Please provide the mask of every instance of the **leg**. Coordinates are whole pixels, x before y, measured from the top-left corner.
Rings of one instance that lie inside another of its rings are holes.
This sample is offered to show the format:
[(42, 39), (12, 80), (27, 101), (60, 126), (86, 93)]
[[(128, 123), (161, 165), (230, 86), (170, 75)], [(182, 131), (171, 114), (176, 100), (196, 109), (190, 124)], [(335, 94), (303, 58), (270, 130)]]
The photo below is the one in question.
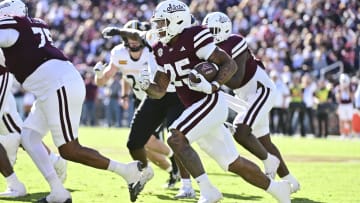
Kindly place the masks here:
[(26, 194), (26, 189), (23, 183), (19, 181), (17, 177), (9, 160), (8, 155), (6, 150), (3, 146), (2, 144), (4, 140), (2, 139), (1, 138), (0, 151), (0, 170), (1, 174), (5, 177), (7, 183), (7, 187), (6, 191), (0, 193), (0, 197), (18, 197), (25, 196)]
[(195, 190), (192, 187), (192, 185), (190, 175), (186, 169), (178, 159), (176, 157), (177, 164), (181, 178), (181, 185), (178, 192), (175, 196), (174, 198), (177, 199), (194, 199), (196, 196)]
[(277, 169), (277, 174), (283, 179), (284, 179), (288, 180), (291, 184), (292, 188), (292, 192), (296, 192), (300, 189), (300, 185), (296, 178), (290, 174), (290, 173), (285, 162), (282, 157), (280, 152), (276, 146), (272, 143), (271, 138), (269, 134), (259, 138), (260, 141), (263, 145), (269, 152), (270, 153), (274, 155), (280, 160), (280, 164), (278, 170)]
[(47, 152), (44, 146), (41, 141), (43, 136), (35, 131), (27, 128), (22, 128), (22, 145), (27, 153), (28, 153), (40, 171), (46, 179), (50, 186), (51, 190), (50, 195), (46, 199), (47, 201), (64, 202), (71, 198), (70, 193), (64, 188), (53, 167), (51, 163)]
[(261, 160), (265, 160), (267, 157), (267, 151), (261, 143), (255, 138), (253, 134), (251, 134), (251, 129), (248, 125), (242, 124), (237, 124), (236, 127), (236, 131), (234, 135), (234, 139), (241, 145), (254, 155)]
[[(240, 157), (233, 142), (231, 135), (225, 127), (222, 127), (217, 129), (213, 129), (214, 134), (209, 135), (204, 138), (199, 139), (198, 142), (199, 146), (211, 157), (215, 159), (218, 164), (225, 170), (227, 170), (236, 174), (252, 185), (267, 191), (268, 192), (281, 202), (290, 202), (290, 186), (287, 182), (283, 181), (274, 181), (268, 178), (265, 174), (261, 172), (260, 168), (252, 162), (244, 158)], [(210, 147), (216, 145), (216, 148)]]
[(130, 154), (134, 160), (138, 160), (142, 162), (142, 167), (144, 168), (148, 166), (146, 151), (144, 147), (148, 141), (150, 137), (155, 131), (157, 127), (161, 124), (165, 117), (165, 113), (164, 110), (159, 110), (158, 106), (161, 108), (159, 101), (157, 100), (146, 98), (142, 102), (134, 115), (127, 145)]
[(168, 156), (170, 153), (171, 155), (171, 149), (163, 142), (158, 139), (153, 135), (149, 137), (149, 139), (145, 145), (146, 149), (152, 151)]
[(168, 139), (168, 143), (169, 145), (173, 150), (179, 160), (188, 171), (191, 175), (191, 176), (195, 178), (201, 176), (199, 175), (205, 174), (205, 171), (202, 164), (201, 160), (196, 151), (192, 148), (187, 139), (181, 132), (175, 129), (171, 129), (171, 135)]
[[(168, 139), (168, 145), (172, 148), (178, 159), (191, 175), (193, 177), (197, 180), (202, 194), (199, 201), (202, 199), (213, 199), (215, 203), (220, 200), (222, 197), (221, 193), (211, 184), (206, 174), (199, 156), (196, 151), (192, 148), (187, 139), (181, 132), (175, 129), (171, 129), (171, 135)], [(195, 194), (193, 195), (190, 190), (190, 194), (186, 194), (186, 198), (193, 198)], [(176, 196), (179, 198), (185, 198), (179, 194)], [(181, 172), (187, 176), (186, 171)]]
[(171, 172), (172, 168), (171, 165), (164, 155), (154, 151), (149, 150), (145, 150), (147, 151), (147, 156), (149, 160), (163, 170), (169, 172)]

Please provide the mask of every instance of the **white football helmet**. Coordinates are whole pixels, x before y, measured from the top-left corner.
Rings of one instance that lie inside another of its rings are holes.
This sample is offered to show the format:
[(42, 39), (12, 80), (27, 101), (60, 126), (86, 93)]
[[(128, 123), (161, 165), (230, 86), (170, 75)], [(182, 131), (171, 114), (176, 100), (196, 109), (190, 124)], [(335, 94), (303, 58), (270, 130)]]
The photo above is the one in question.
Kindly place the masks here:
[(348, 75), (344, 73), (342, 73), (339, 78), (339, 80), (340, 86), (344, 87), (350, 85), (350, 79)]
[(161, 42), (165, 44), (167, 43), (174, 37), (180, 33), (186, 28), (191, 26), (191, 14), (188, 6), (184, 3), (180, 1), (176, 0), (167, 0), (158, 4), (154, 12), (153, 16), (151, 20), (154, 24), (155, 29)]
[(139, 20), (135, 19), (133, 20), (131, 20), (126, 23), (123, 27), (125, 28), (129, 28), (136, 29), (142, 31), (146, 31), (150, 30), (151, 27), (149, 23), (147, 22), (140, 22)]
[(1, 2), (0, 3), (0, 17), (5, 16), (27, 16), (27, 8), (25, 4), (20, 0), (5, 0)]
[(231, 35), (232, 29), (232, 23), (230, 19), (226, 14), (219, 12), (213, 12), (206, 15), (202, 23), (202, 25), (204, 25), (208, 27), (213, 35), (214, 39), (215, 39), (215, 43), (219, 43), (225, 40)]

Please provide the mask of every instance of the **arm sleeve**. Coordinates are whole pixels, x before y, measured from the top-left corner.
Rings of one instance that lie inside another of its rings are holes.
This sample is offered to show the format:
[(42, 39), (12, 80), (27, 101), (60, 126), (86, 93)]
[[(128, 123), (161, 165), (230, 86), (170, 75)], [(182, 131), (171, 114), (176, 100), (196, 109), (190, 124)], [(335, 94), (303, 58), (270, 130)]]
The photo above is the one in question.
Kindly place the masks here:
[(201, 59), (207, 60), (214, 51), (216, 47), (217, 46), (213, 43), (211, 43), (207, 44), (208, 45), (202, 47), (196, 51), (196, 55)]
[(0, 47), (4, 48), (9, 47), (10, 47), (15, 44), (19, 36), (19, 32), (17, 30), (8, 28), (10, 29), (0, 29)]

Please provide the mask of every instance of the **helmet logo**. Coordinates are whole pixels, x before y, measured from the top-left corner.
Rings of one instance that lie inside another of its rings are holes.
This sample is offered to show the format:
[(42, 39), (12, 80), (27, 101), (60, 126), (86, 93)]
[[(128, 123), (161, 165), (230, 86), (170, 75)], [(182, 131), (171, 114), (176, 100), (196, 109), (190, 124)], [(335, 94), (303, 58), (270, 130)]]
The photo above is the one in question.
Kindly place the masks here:
[(219, 22), (222, 23), (228, 22), (228, 19), (227, 18), (223, 16), (219, 16)]
[(184, 5), (178, 4), (180, 5), (170, 4), (169, 4), (166, 10), (168, 13), (172, 13), (180, 11), (185, 11)]

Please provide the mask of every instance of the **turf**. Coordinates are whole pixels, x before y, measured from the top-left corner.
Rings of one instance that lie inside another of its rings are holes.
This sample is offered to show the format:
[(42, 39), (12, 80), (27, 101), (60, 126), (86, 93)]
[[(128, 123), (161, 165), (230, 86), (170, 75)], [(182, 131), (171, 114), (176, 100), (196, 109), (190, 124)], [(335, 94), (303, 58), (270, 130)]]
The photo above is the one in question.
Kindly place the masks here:
[[(360, 202), (360, 140), (316, 139), (306, 138), (272, 137), (273, 141), (281, 151), (291, 171), (301, 181), (301, 190), (297, 193), (292, 195), (292, 203), (355, 203)], [(74, 163), (68, 163), (68, 177), (64, 186), (72, 192), (73, 202), (78, 203), (86, 202), (107, 203), (130, 202), (126, 182), (120, 177), (110, 172), (98, 170)], [(229, 173), (225, 173), (212, 159), (200, 151), (195, 144), (195, 149), (199, 151), (211, 181), (223, 192), (224, 198), (221, 203), (256, 202), (268, 203), (275, 202), (269, 194), (248, 184), (239, 177)], [(121, 162), (129, 162), (131, 158), (126, 148), (128, 129), (88, 128), (82, 127), (80, 131), (80, 140), (81, 144), (98, 149), (103, 154)], [(20, 149), (15, 169), (19, 178), (25, 183), (29, 194), (24, 197), (17, 199), (0, 198), (0, 202), (33, 202), (49, 193), (49, 186), (26, 153)], [(178, 189), (170, 190), (164, 189), (163, 185), (168, 177), (167, 173), (154, 166), (155, 176), (147, 185), (139, 197), (137, 202), (150, 203), (183, 202), (196, 202), (196, 200), (186, 200), (182, 201), (172, 199)], [(239, 150), (242, 155), (262, 166), (259, 161), (239, 146)], [(54, 150), (50, 135), (47, 135), (44, 140)], [(0, 190), (5, 190), (5, 180), (0, 182)], [(193, 180), (193, 185), (199, 197), (198, 187)]]

